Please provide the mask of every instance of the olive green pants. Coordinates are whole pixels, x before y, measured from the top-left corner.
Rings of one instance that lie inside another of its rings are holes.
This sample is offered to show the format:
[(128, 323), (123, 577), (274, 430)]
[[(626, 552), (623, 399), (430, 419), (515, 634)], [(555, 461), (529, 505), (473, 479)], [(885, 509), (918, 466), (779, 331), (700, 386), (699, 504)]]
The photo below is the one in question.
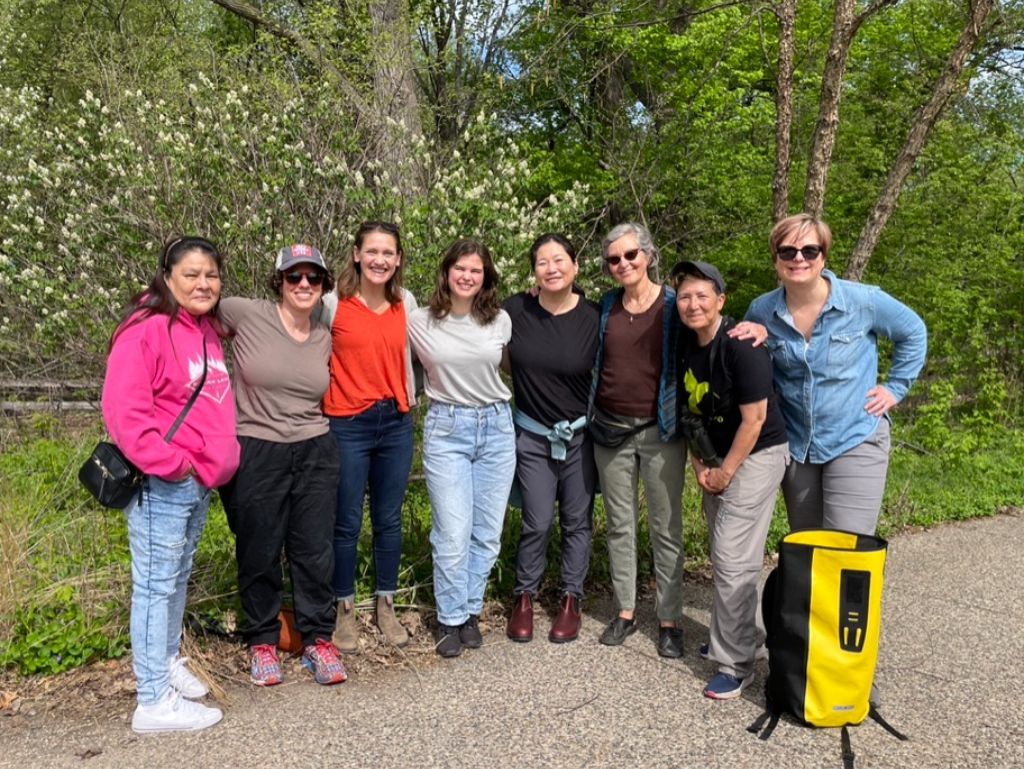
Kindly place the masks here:
[[(628, 611), (635, 610), (637, 575), (637, 534), (641, 511), (639, 484), (643, 484), (653, 556), (656, 585), (656, 614), (660, 621), (680, 622), (682, 615), (683, 550), (682, 545), (682, 495), (687, 449), (684, 441), (660, 442), (657, 426), (652, 426), (631, 437), (619, 447), (611, 448), (595, 445), (594, 452), (606, 514), (610, 573), (618, 609)], [(639, 425), (649, 419), (615, 416), (615, 420)]]

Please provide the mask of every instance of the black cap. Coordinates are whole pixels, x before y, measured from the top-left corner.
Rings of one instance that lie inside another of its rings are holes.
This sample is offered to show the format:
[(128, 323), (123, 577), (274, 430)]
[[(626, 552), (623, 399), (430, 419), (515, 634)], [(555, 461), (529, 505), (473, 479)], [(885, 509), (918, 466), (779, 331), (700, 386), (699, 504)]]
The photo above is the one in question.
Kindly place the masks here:
[(671, 272), (671, 278), (675, 283), (682, 275), (692, 275), (701, 277), (712, 282), (720, 295), (726, 293), (726, 286), (723, 278), (719, 270), (714, 266), (706, 262), (700, 261), (687, 261), (678, 262), (673, 268)]

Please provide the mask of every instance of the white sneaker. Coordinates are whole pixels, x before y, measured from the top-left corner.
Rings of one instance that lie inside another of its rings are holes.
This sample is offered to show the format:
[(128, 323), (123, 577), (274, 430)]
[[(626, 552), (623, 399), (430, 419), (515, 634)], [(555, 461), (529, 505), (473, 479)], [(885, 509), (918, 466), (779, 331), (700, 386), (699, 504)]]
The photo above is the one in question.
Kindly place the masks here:
[(132, 730), (137, 733), (148, 733), (182, 731), (195, 731), (207, 728), (219, 722), (224, 715), (220, 709), (206, 706), (184, 698), (173, 689), (169, 689), (167, 695), (160, 701), (151, 705), (138, 705), (132, 717)]
[(208, 687), (189, 671), (185, 664), (188, 658), (176, 655), (168, 660), (169, 670), (169, 685), (182, 696), (189, 699), (200, 699), (209, 693)]

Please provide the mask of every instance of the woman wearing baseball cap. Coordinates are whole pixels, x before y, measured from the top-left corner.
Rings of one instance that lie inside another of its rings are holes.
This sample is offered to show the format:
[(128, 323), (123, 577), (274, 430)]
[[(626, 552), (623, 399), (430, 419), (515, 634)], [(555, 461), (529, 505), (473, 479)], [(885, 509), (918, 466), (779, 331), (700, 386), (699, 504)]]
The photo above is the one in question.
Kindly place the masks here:
[(335, 684), (346, 680), (346, 671), (331, 640), (336, 618), (331, 581), (333, 573), (332, 533), (335, 521), (335, 493), (339, 463), (337, 449), (320, 406), (329, 381), (328, 364), (331, 348), (330, 329), (315, 320), (324, 292), (331, 289), (334, 281), (319, 251), (310, 245), (298, 244), (280, 249), (269, 282), (277, 301), (229, 298), (220, 302), (219, 319), (232, 336), (241, 463), (236, 477), (223, 494), (229, 524), (236, 538), (239, 592), (246, 619), (242, 632), (251, 652), (251, 682), (263, 686), (279, 684), (284, 677), (276, 651), (280, 630), (282, 591), (281, 550), (287, 553), (293, 591), (295, 623), (303, 645), (302, 663), (312, 671), (318, 684)]
[(724, 280), (716, 267), (701, 261), (682, 261), (673, 268), (672, 281), (676, 291), (676, 309), (685, 328), (680, 337), (678, 370), (682, 383), (680, 411), (683, 433), (689, 438), (691, 462), (697, 482), (703, 490), (703, 509), (708, 526), (714, 585), (709, 644), (700, 653), (718, 664), (718, 671), (704, 688), (704, 695), (715, 700), (737, 698), (754, 680), (753, 667), (758, 644), (756, 622), (759, 577), (779, 486), (789, 458), (785, 426), (772, 385), (772, 361), (765, 349), (727, 335), (735, 321), (721, 314), (726, 300)]

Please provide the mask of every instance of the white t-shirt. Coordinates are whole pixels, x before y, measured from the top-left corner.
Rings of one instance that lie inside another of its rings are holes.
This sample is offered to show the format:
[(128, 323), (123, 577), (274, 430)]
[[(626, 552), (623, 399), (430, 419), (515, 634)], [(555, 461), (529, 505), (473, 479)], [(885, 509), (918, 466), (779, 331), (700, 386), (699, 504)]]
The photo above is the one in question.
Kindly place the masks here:
[(511, 400), (511, 392), (501, 379), (499, 373), (502, 351), (511, 338), (511, 320), (503, 309), (490, 324), (483, 326), (471, 315), (456, 316), (451, 314), (440, 320), (435, 320), (427, 307), (416, 309), (410, 316), (408, 331), (413, 351), (423, 366), (426, 376), (424, 391), (430, 400), (457, 405), (480, 406)]

